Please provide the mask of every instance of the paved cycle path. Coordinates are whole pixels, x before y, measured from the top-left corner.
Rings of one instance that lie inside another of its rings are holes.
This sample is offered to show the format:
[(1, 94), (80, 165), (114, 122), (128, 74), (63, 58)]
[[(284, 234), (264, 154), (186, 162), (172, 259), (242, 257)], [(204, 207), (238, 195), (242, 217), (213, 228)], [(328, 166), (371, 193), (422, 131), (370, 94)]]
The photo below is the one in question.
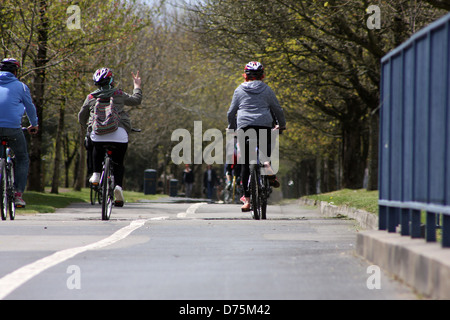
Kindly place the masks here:
[(168, 203), (146, 202), (127, 204), (122, 208), (114, 208), (110, 221), (100, 221), (100, 205), (77, 204), (50, 214), (18, 215), (15, 221), (0, 221), (0, 297), (6, 299), (184, 299), (192, 300), (209, 299), (227, 300), (232, 299), (258, 300), (329, 299), (416, 299), (411, 290), (382, 272), (378, 276), (380, 289), (370, 288), (376, 275), (367, 262), (355, 255), (355, 243), (358, 230), (353, 220), (324, 218), (317, 210), (295, 205), (269, 206), (267, 221), (253, 221), (249, 214), (240, 212), (238, 205), (198, 203)]

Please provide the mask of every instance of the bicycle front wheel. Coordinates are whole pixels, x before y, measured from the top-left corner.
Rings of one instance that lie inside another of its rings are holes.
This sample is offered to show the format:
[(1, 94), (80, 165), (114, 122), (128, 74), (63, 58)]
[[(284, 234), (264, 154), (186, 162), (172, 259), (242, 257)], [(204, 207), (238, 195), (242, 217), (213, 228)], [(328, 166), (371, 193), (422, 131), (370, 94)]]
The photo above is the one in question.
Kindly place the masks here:
[(8, 200), (7, 185), (6, 164), (4, 160), (0, 158), (0, 173), (1, 177), (0, 181), (1, 197), (0, 201), (1, 205), (1, 218), (2, 220), (6, 220), (7, 216), (8, 206)]
[(113, 197), (111, 196), (113, 192), (112, 187), (112, 179), (111, 174), (110, 159), (106, 157), (105, 161), (103, 175), (101, 183), (102, 183), (102, 220), (109, 220), (111, 214), (113, 202)]
[(252, 215), (255, 220), (260, 220), (261, 214), (260, 216), (261, 209), (260, 196), (259, 179), (259, 175), (257, 170), (256, 165), (252, 165), (250, 169), (251, 170), (250, 175), (250, 185), (251, 197)]

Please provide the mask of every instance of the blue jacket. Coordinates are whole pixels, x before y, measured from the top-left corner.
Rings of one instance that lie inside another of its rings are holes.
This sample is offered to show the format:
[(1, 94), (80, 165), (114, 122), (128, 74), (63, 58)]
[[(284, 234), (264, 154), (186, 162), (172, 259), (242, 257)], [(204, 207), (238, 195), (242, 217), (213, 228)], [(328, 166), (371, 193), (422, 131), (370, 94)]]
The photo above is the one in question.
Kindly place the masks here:
[(0, 71), (0, 127), (7, 128), (22, 128), (22, 118), (25, 111), (27, 115), (31, 125), (36, 127), (38, 124), (38, 120), (35, 106), (32, 101), (30, 91), (28, 86), (18, 80), (12, 73), (4, 71)]

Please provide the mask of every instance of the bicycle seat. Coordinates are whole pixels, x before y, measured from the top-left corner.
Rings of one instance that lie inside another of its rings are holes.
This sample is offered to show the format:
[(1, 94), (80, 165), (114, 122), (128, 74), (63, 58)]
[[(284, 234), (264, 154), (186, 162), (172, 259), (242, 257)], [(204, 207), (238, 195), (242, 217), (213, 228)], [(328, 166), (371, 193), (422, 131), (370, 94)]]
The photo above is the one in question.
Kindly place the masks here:
[(113, 144), (112, 144), (107, 143), (103, 145), (103, 148), (107, 150), (111, 150), (112, 151), (116, 149), (116, 146)]

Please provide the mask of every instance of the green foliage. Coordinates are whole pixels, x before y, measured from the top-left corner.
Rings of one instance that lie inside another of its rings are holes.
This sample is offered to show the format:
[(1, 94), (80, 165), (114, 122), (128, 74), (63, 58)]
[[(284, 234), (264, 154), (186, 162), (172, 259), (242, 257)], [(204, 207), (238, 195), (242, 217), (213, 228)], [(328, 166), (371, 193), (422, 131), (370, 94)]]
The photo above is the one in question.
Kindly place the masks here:
[[(87, 94), (96, 89), (92, 86), (91, 75), (98, 67), (107, 66), (113, 69), (117, 86), (128, 92), (132, 91), (131, 71), (140, 70), (144, 97), (143, 105), (128, 110), (134, 126), (143, 129), (140, 134), (131, 135), (126, 164), (126, 187), (137, 190), (142, 189), (142, 172), (148, 168), (156, 168), (159, 176), (164, 172), (176, 174), (177, 170), (167, 156), (172, 148), (171, 133), (179, 127), (192, 131), (193, 121), (202, 120), (204, 130), (211, 128), (225, 129), (226, 114), (234, 89), (240, 82), (243, 65), (250, 60), (259, 60), (266, 65), (267, 81), (275, 91), (285, 109), (289, 128), (281, 140), (281, 152), (288, 162), (299, 164), (303, 159), (343, 157), (339, 163), (350, 162), (349, 168), (365, 165), (367, 158), (368, 121), (378, 108), (379, 58), (421, 27), (437, 18), (444, 12), (420, 2), (385, 0), (380, 2), (383, 23), (381, 30), (368, 30), (365, 26), (367, 1), (324, 1), (210, 0), (194, 2), (182, 8), (170, 7), (165, 0), (148, 2), (135, 0), (57, 1), (3, 0), (0, 6), (0, 48), (2, 55), (19, 59), (23, 67), (19, 76), (30, 87), (40, 117), (41, 135), (31, 140), (31, 156), (36, 166), (31, 166), (30, 179), (47, 185), (53, 177), (56, 184), (72, 187), (76, 181), (84, 181), (82, 136), (77, 121), (77, 114)], [(75, 13), (66, 9), (74, 4), (80, 8), (80, 29), (67, 27)], [(362, 147), (346, 146), (353, 135)], [(347, 159), (345, 155), (355, 155)]]
[[(433, 21), (445, 12), (420, 2), (384, 0), (377, 3), (382, 13), (382, 27), (378, 30), (369, 30), (365, 24), (369, 14), (365, 11), (369, 5), (366, 1), (317, 1), (295, 0), (277, 1), (255, 0), (245, 1), (225, 0), (221, 1), (207, 0), (190, 6), (191, 17), (189, 21), (192, 31), (199, 35), (201, 43), (223, 59), (224, 63), (233, 66), (236, 60), (241, 60), (241, 65), (249, 60), (257, 59), (266, 65), (268, 82), (274, 87), (285, 109), (289, 128), (294, 129), (282, 143), (289, 160), (297, 162), (313, 157), (340, 157), (343, 175), (343, 184), (352, 187), (362, 186), (365, 164), (370, 159), (377, 159), (377, 140), (367, 138), (374, 122), (370, 119), (377, 116), (379, 104), (380, 58), (407, 38), (421, 27)], [(376, 176), (377, 172), (369, 172)]]

